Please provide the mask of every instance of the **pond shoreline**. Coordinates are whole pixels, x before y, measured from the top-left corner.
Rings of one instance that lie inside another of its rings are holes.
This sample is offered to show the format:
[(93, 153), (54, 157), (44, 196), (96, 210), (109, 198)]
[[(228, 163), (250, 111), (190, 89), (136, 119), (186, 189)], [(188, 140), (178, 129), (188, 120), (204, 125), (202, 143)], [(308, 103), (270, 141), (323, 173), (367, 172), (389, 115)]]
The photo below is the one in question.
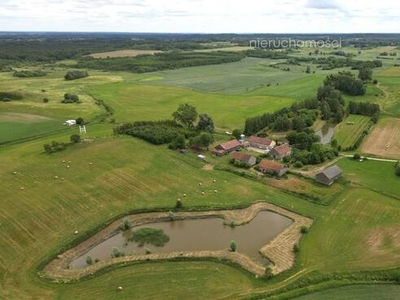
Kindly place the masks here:
[[(143, 254), (137, 254), (121, 257), (103, 260), (81, 269), (70, 269), (69, 266), (72, 261), (78, 257), (83, 255), (95, 246), (120, 232), (119, 226), (123, 220), (129, 220), (133, 226), (143, 225), (149, 223), (171, 221), (170, 216), (168, 212), (157, 212), (155, 213), (144, 213), (129, 215), (122, 218), (112, 223), (108, 226), (80, 244), (58, 256), (45, 267), (43, 271), (46, 277), (53, 279), (70, 280), (75, 280), (92, 274), (99, 270), (113, 265), (118, 264), (136, 261), (163, 260), (185, 258), (209, 258), (226, 259), (238, 264), (243, 268), (259, 276), (263, 275), (265, 271), (265, 267), (252, 260), (246, 255), (239, 252), (232, 252), (228, 249), (224, 250), (210, 251), (184, 251), (165, 253)], [(273, 273), (276, 274), (291, 268), (294, 264), (295, 256), (293, 252), (293, 246), (300, 240), (301, 236), (300, 230), (301, 226), (305, 226), (309, 227), (312, 223), (312, 219), (297, 214), (272, 204), (264, 202), (258, 202), (244, 209), (195, 212), (174, 212), (174, 216), (176, 220), (194, 219), (215, 217), (219, 217), (223, 219), (225, 224), (229, 225), (232, 221), (237, 225), (248, 223), (261, 211), (270, 211), (286, 217), (293, 221), (285, 230), (261, 248), (260, 253), (272, 262), (271, 268)]]

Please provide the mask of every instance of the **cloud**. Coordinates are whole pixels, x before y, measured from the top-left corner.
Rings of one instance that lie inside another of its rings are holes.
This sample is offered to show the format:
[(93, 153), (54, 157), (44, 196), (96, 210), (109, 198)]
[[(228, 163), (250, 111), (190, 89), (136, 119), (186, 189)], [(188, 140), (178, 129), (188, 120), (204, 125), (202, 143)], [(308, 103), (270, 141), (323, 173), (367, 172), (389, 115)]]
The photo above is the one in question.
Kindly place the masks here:
[(377, 2), (365, 2), (365, 0), (272, 0), (261, 3), (259, 0), (171, 0), (165, 1), (153, 0), (19, 0), (0, 0), (0, 29), (5, 30), (18, 30), (27, 31), (31, 30), (84, 31), (175, 32), (258, 32), (275, 33), (352, 32), (400, 32), (400, 22), (396, 22), (396, 17), (400, 16), (400, 5), (397, 0), (381, 0)]
[(337, 9), (341, 10), (342, 9), (338, 3), (334, 0), (308, 0), (306, 7), (310, 8), (321, 9), (323, 10), (328, 9)]

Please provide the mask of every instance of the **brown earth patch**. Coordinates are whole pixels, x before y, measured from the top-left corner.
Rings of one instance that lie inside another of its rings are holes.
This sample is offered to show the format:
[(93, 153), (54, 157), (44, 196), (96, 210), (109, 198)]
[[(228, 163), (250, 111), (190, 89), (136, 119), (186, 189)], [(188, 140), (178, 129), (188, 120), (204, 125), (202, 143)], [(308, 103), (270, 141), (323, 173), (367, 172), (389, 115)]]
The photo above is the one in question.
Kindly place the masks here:
[(366, 242), (368, 246), (370, 251), (371, 251), (376, 255), (384, 255), (388, 253), (397, 252), (400, 256), (400, 227), (391, 227), (387, 228), (379, 228), (371, 231), (367, 238)]
[(377, 125), (369, 135), (362, 147), (362, 151), (365, 153), (371, 154), (383, 157), (394, 158), (400, 158), (400, 119), (396, 118), (390, 118), (383, 123)]
[(205, 170), (209, 171), (213, 170), (214, 166), (210, 164), (205, 164), (202, 169)]
[[(57, 280), (62, 280), (67, 281), (81, 278), (111, 265), (136, 261), (157, 260), (163, 260), (183, 257), (192, 258), (204, 258), (211, 257), (230, 260), (238, 264), (245, 269), (259, 276), (263, 275), (265, 271), (265, 267), (255, 262), (245, 255), (238, 252), (232, 252), (228, 250), (210, 251), (204, 251), (161, 253), (142, 255), (132, 255), (104, 260), (87, 267), (79, 269), (69, 269), (69, 264), (75, 259), (83, 255), (89, 250), (106, 239), (118, 233), (118, 227), (122, 221), (121, 219), (114, 222), (93, 236), (82, 243), (58, 256), (44, 268), (44, 274), (48, 277)], [(245, 209), (237, 210), (232, 210), (197, 212), (178, 212), (174, 215), (179, 219), (213, 217), (218, 216), (223, 218), (228, 225), (232, 220), (237, 224), (242, 224), (251, 221), (259, 211), (272, 211), (287, 217), (293, 220), (292, 224), (259, 251), (271, 260), (273, 264), (271, 268), (274, 274), (287, 270), (293, 266), (295, 258), (293, 251), (293, 246), (301, 239), (300, 226), (311, 226), (312, 220), (277, 206), (264, 202), (258, 202)], [(122, 218), (129, 220), (133, 226), (144, 224), (156, 221), (169, 221), (169, 212), (163, 212), (161, 213), (147, 213), (131, 215)]]

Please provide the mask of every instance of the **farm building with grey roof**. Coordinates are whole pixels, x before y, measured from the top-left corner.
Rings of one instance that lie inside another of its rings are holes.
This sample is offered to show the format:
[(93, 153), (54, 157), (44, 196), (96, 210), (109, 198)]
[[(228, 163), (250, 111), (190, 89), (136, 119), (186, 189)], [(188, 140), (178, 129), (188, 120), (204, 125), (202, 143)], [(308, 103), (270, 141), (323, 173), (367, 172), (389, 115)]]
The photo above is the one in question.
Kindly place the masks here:
[(336, 180), (342, 176), (343, 171), (336, 165), (333, 166), (321, 172), (316, 175), (316, 181), (319, 183), (326, 185), (330, 185)]

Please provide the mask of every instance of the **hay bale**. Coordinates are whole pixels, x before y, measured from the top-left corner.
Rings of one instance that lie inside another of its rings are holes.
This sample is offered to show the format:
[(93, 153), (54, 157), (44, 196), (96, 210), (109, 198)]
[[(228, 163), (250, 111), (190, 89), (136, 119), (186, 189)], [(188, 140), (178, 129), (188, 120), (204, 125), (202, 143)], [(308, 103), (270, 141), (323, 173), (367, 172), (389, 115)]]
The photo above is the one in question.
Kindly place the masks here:
[(117, 286), (117, 291), (122, 291), (123, 289), (120, 285), (118, 288)]
[(18, 172), (14, 171), (13, 174), (16, 175), (17, 173)]
[(203, 195), (205, 195), (205, 192), (200, 193)]
[(183, 193), (183, 197), (186, 197), (188, 195), (184, 194)]
[(89, 165), (93, 165), (92, 161), (91, 163), (90, 161)]
[(216, 190), (214, 190), (214, 193), (218, 193), (218, 191)]
[(214, 178), (213, 183), (216, 183), (216, 180)]
[(202, 186), (202, 183), (199, 183), (199, 186)]
[(54, 179), (58, 179), (58, 176), (54, 176)]
[(70, 166), (68, 165), (65, 167), (70, 168)]
[(79, 233), (78, 230), (75, 230), (74, 233), (76, 235)]
[(62, 159), (62, 163), (65, 163), (67, 161), (63, 160)]
[(62, 177), (61, 180), (64, 180), (64, 177)]
[(21, 187), (20, 190), (24, 190), (24, 187)]

